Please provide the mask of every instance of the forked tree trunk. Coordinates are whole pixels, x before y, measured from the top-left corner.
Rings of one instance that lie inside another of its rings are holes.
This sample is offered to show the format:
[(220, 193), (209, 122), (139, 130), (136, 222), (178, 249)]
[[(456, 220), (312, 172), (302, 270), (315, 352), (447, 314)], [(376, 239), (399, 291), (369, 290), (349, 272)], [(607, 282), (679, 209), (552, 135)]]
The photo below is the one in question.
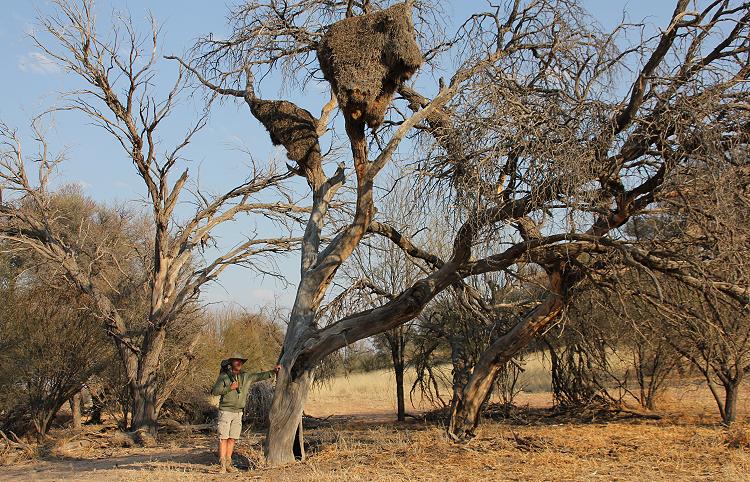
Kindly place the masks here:
[(481, 408), (489, 394), (499, 370), (530, 342), (561, 313), (563, 306), (563, 274), (559, 271), (550, 273), (550, 293), (544, 301), (529, 313), (507, 333), (494, 342), (489, 348), (482, 353), (467, 384), (463, 389), (460, 396), (453, 405), (448, 432), (449, 437), (456, 441), (463, 442), (473, 438), (481, 416)]
[(295, 377), (292, 377), (287, 366), (282, 361), (282, 367), (278, 374), (272, 405), (269, 417), (269, 425), (264, 450), (267, 463), (272, 466), (284, 465), (299, 460), (304, 460), (305, 455), (302, 422), (303, 408), (314, 377), (311, 371), (305, 371)]
[[(328, 182), (320, 184), (311, 177), (307, 178), (313, 188), (314, 206), (306, 229), (302, 255), (302, 275), (285, 337), (280, 360), (281, 369), (278, 375), (274, 398), (269, 416), (269, 428), (264, 449), (267, 464), (274, 466), (286, 464), (304, 458), (304, 443), (302, 427), (303, 406), (314, 377), (312, 370), (317, 362), (333, 350), (325, 350), (318, 358), (302, 345), (312, 341), (312, 334), (317, 330), (315, 317), (321, 302), (339, 266), (352, 252), (366, 231), (373, 215), (372, 198), (373, 179), (368, 174), (367, 146), (364, 121), (345, 117), (346, 130), (351, 142), (357, 180), (357, 202), (355, 220), (329, 249), (327, 255), (321, 258), (319, 251), (320, 232), (330, 196), (335, 190)], [(308, 169), (316, 166), (300, 166)], [(318, 158), (315, 165), (320, 169)]]
[[(716, 372), (712, 373), (710, 368), (703, 366), (698, 366), (694, 359), (690, 359), (693, 363), (702, 373), (709, 389), (717, 405), (722, 422), (727, 427), (736, 421), (737, 411), (737, 404), (742, 378), (742, 376), (737, 377), (733, 377), (729, 374)], [(712, 375), (717, 375), (721, 380), (721, 385), (724, 390), (723, 396), (719, 387), (713, 382)]]
[(34, 416), (33, 422), (36, 432), (36, 437), (39, 442), (41, 442), (46, 438), (50, 423), (56, 413), (51, 410), (46, 410)]

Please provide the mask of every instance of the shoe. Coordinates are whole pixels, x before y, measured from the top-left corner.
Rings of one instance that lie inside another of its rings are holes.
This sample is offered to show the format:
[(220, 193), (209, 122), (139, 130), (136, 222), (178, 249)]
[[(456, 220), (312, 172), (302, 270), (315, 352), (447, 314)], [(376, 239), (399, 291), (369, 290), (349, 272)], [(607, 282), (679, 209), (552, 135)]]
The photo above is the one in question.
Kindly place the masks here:
[(234, 473), (239, 471), (238, 470), (234, 465), (233, 466), (232, 459), (228, 458), (226, 459), (225, 460), (225, 466), (226, 472)]
[(221, 474), (223, 474), (227, 473), (227, 466), (226, 461), (225, 459), (221, 459), (219, 463), (219, 468), (218, 472)]

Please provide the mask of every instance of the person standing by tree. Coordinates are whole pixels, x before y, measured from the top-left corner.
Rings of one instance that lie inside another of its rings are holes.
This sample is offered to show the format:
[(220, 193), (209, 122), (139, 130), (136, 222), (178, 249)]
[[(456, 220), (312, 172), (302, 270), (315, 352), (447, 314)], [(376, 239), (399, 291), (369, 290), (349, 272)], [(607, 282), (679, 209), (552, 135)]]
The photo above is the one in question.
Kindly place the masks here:
[(234, 353), (222, 366), (221, 372), (212, 389), (212, 394), (220, 397), (218, 423), (219, 445), (218, 455), (221, 473), (237, 471), (232, 464), (232, 455), (235, 442), (240, 438), (242, 427), (242, 416), (249, 392), (251, 384), (273, 377), (279, 370), (281, 365), (276, 365), (273, 370), (255, 373), (249, 373), (241, 369), (247, 360), (242, 354)]

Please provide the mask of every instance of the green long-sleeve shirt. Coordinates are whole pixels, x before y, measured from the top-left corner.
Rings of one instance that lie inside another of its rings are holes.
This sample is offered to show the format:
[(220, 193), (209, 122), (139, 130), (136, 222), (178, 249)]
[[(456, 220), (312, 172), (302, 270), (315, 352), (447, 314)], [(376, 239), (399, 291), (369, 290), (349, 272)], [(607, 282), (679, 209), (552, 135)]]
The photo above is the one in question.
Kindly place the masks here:
[(212, 394), (221, 397), (219, 407), (220, 410), (232, 412), (243, 412), (250, 389), (251, 384), (270, 378), (274, 375), (274, 370), (256, 373), (250, 373), (242, 371), (236, 376), (239, 386), (239, 391), (230, 388), (233, 381), (226, 372), (222, 372), (219, 376), (212, 389)]

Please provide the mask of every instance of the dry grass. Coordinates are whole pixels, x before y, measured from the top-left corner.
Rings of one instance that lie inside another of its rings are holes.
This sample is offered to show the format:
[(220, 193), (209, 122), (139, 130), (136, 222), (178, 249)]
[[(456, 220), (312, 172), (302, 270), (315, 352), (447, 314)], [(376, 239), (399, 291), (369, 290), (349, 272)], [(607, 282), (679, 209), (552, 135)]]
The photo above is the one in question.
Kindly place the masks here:
[[(730, 438), (740, 430), (747, 431), (746, 425), (727, 431), (717, 426), (676, 425), (671, 423), (639, 421), (592, 424), (575, 423), (559, 424), (536, 420), (527, 425), (486, 422), (477, 439), (464, 447), (448, 442), (440, 426), (415, 422), (404, 425), (366, 423), (343, 420), (332, 426), (308, 431), (309, 457), (305, 462), (286, 467), (270, 469), (260, 466), (261, 436), (254, 434), (242, 441), (237, 461), (243, 470), (237, 478), (251, 477), (266, 480), (316, 480), (327, 481), (360, 480), (671, 480), (747, 480), (750, 473), (750, 452), (730, 446)], [(68, 455), (65, 459), (39, 461), (36, 465), (2, 469), (0, 476), (3, 480), (55, 479), (98, 480), (227, 480), (216, 473), (213, 453), (214, 442), (211, 436), (170, 437), (164, 439), (159, 449), (108, 449), (99, 454), (106, 457)]]
[[(319, 417), (333, 415), (365, 413), (392, 413), (396, 410), (395, 392), (395, 376), (391, 370), (380, 370), (366, 373), (354, 373), (327, 381), (313, 389), (306, 407), (306, 413)], [(517, 401), (519, 405), (536, 407), (547, 405), (550, 401), (551, 380), (549, 363), (542, 356), (537, 354), (527, 357), (519, 382), (522, 392)], [(414, 370), (410, 369), (405, 372), (405, 390), (407, 394), (407, 410), (420, 412), (436, 408), (428, 400), (423, 398), (418, 391), (414, 393), (410, 405), (409, 392), (416, 377)], [(443, 365), (434, 370), (442, 375), (440, 390), (446, 401), (450, 400), (450, 365)]]
[(746, 451), (727, 448), (724, 432), (721, 428), (633, 423), (544, 425), (516, 426), (488, 422), (482, 430), (480, 437), (467, 446), (458, 446), (447, 441), (441, 428), (433, 426), (401, 428), (386, 426), (356, 430), (351, 428), (334, 428), (318, 435), (325, 440), (319, 452), (313, 454), (306, 463), (283, 469), (265, 470), (258, 474), (277, 480), (294, 480), (313, 477), (319, 480), (550, 480), (701, 480), (709, 479), (746, 480), (750, 471), (750, 455)]

